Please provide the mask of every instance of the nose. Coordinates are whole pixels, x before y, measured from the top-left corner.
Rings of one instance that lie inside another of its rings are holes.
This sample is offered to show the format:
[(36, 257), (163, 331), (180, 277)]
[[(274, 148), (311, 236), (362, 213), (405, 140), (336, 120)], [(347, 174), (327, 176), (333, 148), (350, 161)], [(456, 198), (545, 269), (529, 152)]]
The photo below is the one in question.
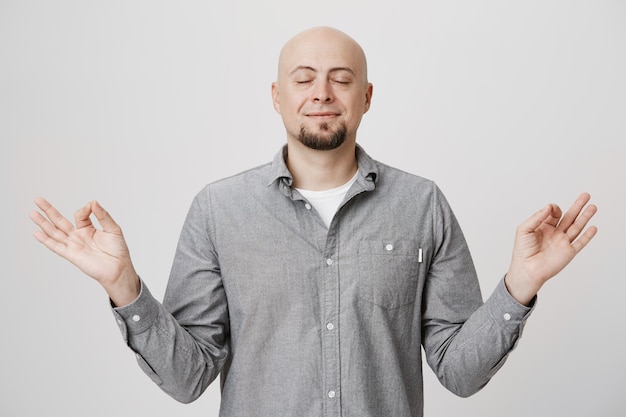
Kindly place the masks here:
[(320, 103), (329, 103), (334, 100), (332, 92), (332, 88), (329, 81), (321, 81), (317, 82), (313, 93), (313, 101)]

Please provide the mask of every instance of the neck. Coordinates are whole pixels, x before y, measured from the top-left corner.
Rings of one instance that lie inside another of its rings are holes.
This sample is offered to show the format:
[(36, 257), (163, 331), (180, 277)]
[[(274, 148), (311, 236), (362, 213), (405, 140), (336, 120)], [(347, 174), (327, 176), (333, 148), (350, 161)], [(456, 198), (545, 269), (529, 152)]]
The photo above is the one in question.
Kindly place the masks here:
[(358, 169), (355, 152), (355, 141), (346, 141), (338, 148), (328, 151), (319, 151), (308, 148), (296, 140), (288, 140), (288, 154), (286, 164), (293, 178), (293, 187), (314, 191), (320, 191), (338, 187), (346, 183), (354, 176)]

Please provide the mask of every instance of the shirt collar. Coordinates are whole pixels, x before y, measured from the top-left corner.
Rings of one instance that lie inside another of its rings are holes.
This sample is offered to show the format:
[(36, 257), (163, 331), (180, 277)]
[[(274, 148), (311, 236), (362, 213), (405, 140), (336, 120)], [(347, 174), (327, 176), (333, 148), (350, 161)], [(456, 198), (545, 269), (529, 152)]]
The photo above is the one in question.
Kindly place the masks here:
[[(270, 181), (269, 180), (268, 187), (278, 180), (284, 180), (282, 181), (291, 188), (294, 179), (288, 169), (285, 161), (287, 157), (287, 145), (284, 145), (275, 155), (272, 162)], [(376, 182), (378, 175), (378, 168), (376, 163), (364, 150), (358, 143), (356, 146), (356, 156), (359, 172), (359, 176), (372, 184)]]
[(270, 186), (278, 180), (284, 179), (284, 180), (290, 187), (293, 181), (292, 176), (287, 167), (285, 161), (287, 157), (287, 145), (284, 145), (275, 155), (272, 162), (271, 167), (271, 173), (270, 180), (267, 186)]

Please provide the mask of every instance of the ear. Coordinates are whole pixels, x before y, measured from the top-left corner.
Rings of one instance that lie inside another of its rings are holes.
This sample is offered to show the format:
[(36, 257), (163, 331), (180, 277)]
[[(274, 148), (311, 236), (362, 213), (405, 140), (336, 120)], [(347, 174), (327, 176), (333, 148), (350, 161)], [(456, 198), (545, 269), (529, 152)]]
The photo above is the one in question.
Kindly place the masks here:
[(274, 108), (277, 113), (281, 114), (280, 108), (279, 91), (279, 87), (277, 82), (273, 82), (271, 86), (272, 99)]
[(373, 91), (373, 85), (372, 83), (368, 83), (365, 92), (365, 102), (364, 113), (366, 113), (369, 109), (370, 108)]

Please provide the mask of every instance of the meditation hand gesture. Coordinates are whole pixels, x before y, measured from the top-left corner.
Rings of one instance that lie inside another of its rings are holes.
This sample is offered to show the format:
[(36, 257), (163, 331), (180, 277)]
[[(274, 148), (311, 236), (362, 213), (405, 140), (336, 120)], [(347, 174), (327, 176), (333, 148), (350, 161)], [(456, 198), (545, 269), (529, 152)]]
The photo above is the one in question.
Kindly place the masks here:
[[(130, 303), (138, 296), (140, 287), (139, 280), (131, 261), (129, 251), (120, 228), (106, 211), (95, 201), (90, 202), (75, 213), (75, 226), (63, 216), (49, 202), (42, 198), (37, 198), (35, 203), (45, 216), (37, 211), (31, 212), (30, 217), (41, 229), (34, 234), (35, 238), (56, 254), (66, 259), (102, 285), (115, 305), (122, 306)], [(102, 226), (102, 230), (96, 229), (91, 220), (92, 213)]]
[(584, 193), (579, 196), (572, 206), (562, 218), (562, 210), (556, 205), (550, 204), (532, 216), (517, 229), (511, 265), (505, 280), (508, 289), (512, 296), (521, 303), (527, 305), (547, 281), (558, 273), (590, 242), (597, 232), (597, 228), (592, 226), (582, 233), (588, 222), (597, 211), (596, 205), (585, 206), (590, 199), (589, 194)]

